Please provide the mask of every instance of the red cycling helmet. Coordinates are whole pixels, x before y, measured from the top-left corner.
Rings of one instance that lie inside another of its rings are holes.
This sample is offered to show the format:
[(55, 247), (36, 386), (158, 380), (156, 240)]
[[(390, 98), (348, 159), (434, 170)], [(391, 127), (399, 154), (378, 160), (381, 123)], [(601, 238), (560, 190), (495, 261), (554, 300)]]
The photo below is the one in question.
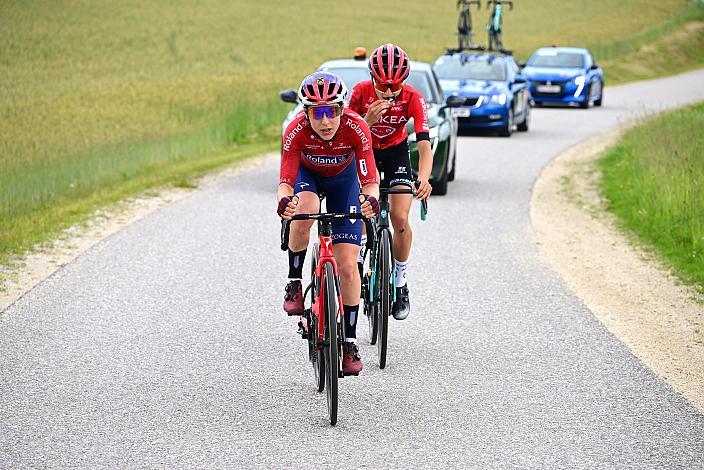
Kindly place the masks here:
[(372, 78), (378, 83), (387, 84), (391, 84), (403, 82), (409, 76), (409, 59), (407, 54), (399, 47), (393, 44), (390, 43), (380, 46), (372, 52), (369, 61), (369, 67)]
[(314, 106), (339, 104), (341, 107), (347, 94), (347, 88), (342, 78), (333, 73), (327, 72), (316, 72), (307, 76), (302, 82), (299, 89), (298, 96), (299, 101), (305, 106)]

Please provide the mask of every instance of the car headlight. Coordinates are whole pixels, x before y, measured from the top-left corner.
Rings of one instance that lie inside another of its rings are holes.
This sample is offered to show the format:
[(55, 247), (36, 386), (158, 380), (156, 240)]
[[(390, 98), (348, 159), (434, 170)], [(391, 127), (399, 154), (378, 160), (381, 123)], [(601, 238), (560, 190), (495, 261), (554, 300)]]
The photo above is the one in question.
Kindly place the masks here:
[(577, 86), (577, 90), (575, 91), (574, 96), (575, 98), (579, 96), (582, 92), (584, 88), (586, 80), (586, 76), (581, 75), (574, 78), (574, 82)]
[(496, 104), (502, 105), (502, 106), (506, 104), (507, 96), (505, 93), (503, 93), (499, 94), (491, 95), (490, 100), (491, 103)]

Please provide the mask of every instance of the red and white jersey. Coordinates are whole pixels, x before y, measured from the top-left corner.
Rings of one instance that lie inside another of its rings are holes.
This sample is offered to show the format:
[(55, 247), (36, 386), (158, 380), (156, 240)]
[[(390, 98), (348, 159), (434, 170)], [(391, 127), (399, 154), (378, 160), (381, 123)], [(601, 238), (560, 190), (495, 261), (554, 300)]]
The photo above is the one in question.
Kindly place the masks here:
[(372, 140), (368, 125), (358, 114), (345, 108), (340, 119), (340, 126), (332, 140), (327, 141), (318, 136), (311, 127), (304, 110), (298, 113), (294, 119), (287, 127), (283, 136), (280, 175), (280, 183), (294, 185), (301, 164), (316, 174), (325, 177), (338, 175), (354, 160), (356, 164), (359, 181), (362, 186), (380, 183), (371, 145)]
[[(381, 116), (380, 121), (371, 126), (373, 148), (382, 149), (394, 146), (407, 139), (406, 123), (413, 117), (415, 133), (429, 132), (427, 106), (424, 96), (408, 84), (404, 84), (402, 91), (385, 114)], [(353, 88), (348, 108), (363, 116), (367, 113), (368, 107), (379, 99), (377, 95), (372, 80), (359, 83)]]

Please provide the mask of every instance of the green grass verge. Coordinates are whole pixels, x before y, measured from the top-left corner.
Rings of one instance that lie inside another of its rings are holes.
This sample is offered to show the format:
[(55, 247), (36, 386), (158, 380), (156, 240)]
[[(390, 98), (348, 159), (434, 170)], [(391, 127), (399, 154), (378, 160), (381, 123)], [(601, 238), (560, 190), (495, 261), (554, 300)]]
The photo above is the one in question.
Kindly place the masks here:
[(652, 118), (628, 131), (616, 146), (606, 152), (599, 162), (603, 175), (601, 189), (608, 202), (608, 209), (616, 215), (621, 224), (649, 246), (653, 247), (671, 263), (677, 273), (686, 283), (696, 285), (700, 289), (704, 289), (704, 132), (704, 103)]

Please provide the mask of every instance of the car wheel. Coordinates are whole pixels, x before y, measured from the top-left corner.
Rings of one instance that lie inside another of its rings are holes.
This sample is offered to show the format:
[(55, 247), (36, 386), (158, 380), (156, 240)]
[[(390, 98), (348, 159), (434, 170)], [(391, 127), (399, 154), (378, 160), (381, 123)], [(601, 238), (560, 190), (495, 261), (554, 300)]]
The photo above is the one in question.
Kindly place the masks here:
[(510, 106), (507, 121), (504, 127), (498, 132), (501, 137), (510, 137), (512, 133), (513, 129), (514, 121), (514, 117), (513, 108)]
[(531, 110), (530, 112), (530, 107), (526, 107), (524, 115), (524, 119), (521, 123), (517, 125), (517, 130), (523, 132), (525, 132), (529, 130), (530, 117)]
[(602, 105), (604, 92), (603, 83), (602, 81), (600, 88), (600, 94), (599, 99), (594, 101), (594, 105), (597, 107), (601, 107)]
[(448, 177), (448, 181), (454, 181), (455, 177), (456, 163), (456, 149), (455, 147), (452, 159), (452, 170), (449, 172)]
[(448, 176), (447, 165), (446, 165), (439, 180), (430, 182), (433, 188), (431, 195), (446, 195), (447, 191), (448, 181)]
[(590, 104), (591, 90), (591, 85), (592, 84), (588, 85), (585, 91), (585, 98), (584, 102), (579, 104), (580, 108), (584, 109), (588, 109)]

